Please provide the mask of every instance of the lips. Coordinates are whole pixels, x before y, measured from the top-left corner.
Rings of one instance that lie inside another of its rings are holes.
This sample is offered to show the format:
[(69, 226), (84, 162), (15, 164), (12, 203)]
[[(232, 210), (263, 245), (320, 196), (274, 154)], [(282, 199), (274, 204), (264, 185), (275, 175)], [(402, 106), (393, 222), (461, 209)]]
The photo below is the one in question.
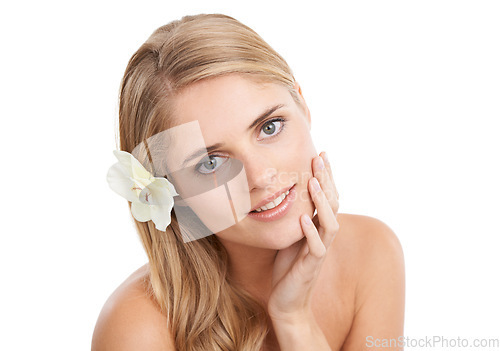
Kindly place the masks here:
[(265, 210), (258, 212), (249, 212), (247, 216), (253, 220), (263, 222), (270, 222), (277, 221), (285, 217), (290, 211), (296, 199), (296, 195), (295, 186), (292, 186), (289, 190), (289, 195), (285, 196), (281, 203), (273, 208)]
[(293, 186), (294, 185), (290, 186), (289, 186), (280, 190), (274, 194), (270, 196), (265, 198), (252, 208), (250, 212), (254, 211), (259, 208), (274, 200), (284, 193), (291, 189)]

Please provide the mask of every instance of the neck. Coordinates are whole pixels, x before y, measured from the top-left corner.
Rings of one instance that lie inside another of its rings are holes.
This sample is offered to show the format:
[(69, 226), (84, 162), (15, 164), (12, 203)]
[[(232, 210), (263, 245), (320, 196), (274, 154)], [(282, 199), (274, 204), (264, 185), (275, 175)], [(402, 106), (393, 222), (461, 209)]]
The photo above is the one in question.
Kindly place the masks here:
[(221, 241), (229, 255), (229, 266), (228, 273), (231, 280), (241, 286), (255, 297), (263, 302), (267, 303), (268, 298), (272, 287), (272, 274), (277, 250), (252, 247), (244, 245)]

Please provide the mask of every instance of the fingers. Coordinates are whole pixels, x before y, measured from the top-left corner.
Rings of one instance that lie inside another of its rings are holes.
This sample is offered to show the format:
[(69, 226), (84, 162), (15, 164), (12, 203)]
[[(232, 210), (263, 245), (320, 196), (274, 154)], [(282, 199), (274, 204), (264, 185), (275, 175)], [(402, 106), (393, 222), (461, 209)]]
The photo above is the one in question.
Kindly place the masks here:
[(322, 241), (316, 228), (312, 222), (311, 218), (307, 214), (303, 214), (301, 222), (302, 222), (302, 229), (306, 237), (309, 251), (308, 253), (317, 258), (320, 258), (324, 256), (326, 252), (326, 248)]
[(338, 201), (339, 199), (339, 194), (336, 188), (334, 181), (331, 165), (327, 156), (326, 152), (323, 151), (320, 155), (322, 158), (328, 173), (337, 198)]
[(336, 214), (338, 210), (338, 194), (334, 183), (330, 165), (326, 157), (326, 153), (323, 153), (313, 159), (313, 171), (314, 177), (309, 180), (308, 189), (315, 206), (317, 213), (313, 220), (305, 213), (301, 218), (301, 226), (308, 245), (303, 246), (299, 256), (303, 259), (301, 263), (297, 262), (301, 268), (312, 272), (318, 268), (318, 263), (325, 257), (327, 249), (332, 242), (339, 228), (339, 225), (336, 219)]
[(315, 226), (308, 215), (304, 214), (301, 218), (301, 223), (302, 229), (307, 241), (307, 245), (303, 245), (308, 248), (307, 253), (297, 263), (297, 268), (299, 269), (301, 276), (305, 278), (304, 283), (307, 284), (315, 280), (321, 267), (321, 263), (326, 255), (327, 250)]
[(335, 185), (333, 179), (333, 175), (331, 169), (331, 167), (325, 152), (321, 152), (320, 156), (313, 158), (313, 174), (318, 180), (329, 202), (332, 209), (335, 214), (337, 213), (339, 208), (338, 193)]
[(317, 215), (319, 227), (319, 233), (324, 244), (326, 248), (329, 246), (339, 228), (334, 211), (330, 203), (322, 189), (317, 179), (314, 177), (309, 180), (309, 190), (317, 211)]

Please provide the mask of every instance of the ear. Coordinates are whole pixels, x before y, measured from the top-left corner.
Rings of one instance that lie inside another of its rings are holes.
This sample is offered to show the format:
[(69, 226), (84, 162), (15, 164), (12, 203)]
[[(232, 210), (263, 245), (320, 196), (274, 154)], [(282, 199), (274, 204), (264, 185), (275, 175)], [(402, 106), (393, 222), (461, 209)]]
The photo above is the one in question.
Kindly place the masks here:
[(298, 82), (295, 82), (294, 87), (300, 100), (301, 100), (301, 104), (302, 106), (309, 125), (309, 130), (311, 127), (311, 115), (308, 107), (303, 96), (301, 88)]

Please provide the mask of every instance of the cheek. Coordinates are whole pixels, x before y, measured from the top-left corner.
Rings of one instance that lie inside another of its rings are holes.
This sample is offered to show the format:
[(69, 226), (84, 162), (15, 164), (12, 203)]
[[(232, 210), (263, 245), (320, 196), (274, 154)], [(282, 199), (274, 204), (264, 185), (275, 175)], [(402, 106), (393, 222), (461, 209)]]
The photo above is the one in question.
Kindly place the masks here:
[(281, 172), (287, 174), (288, 181), (281, 175), (280, 183), (285, 184), (290, 182), (297, 183), (306, 183), (312, 176), (312, 159), (317, 156), (317, 153), (310, 134), (307, 129), (299, 132), (291, 133), (290, 137), (287, 142), (283, 144), (282, 150), (281, 167)]
[(309, 131), (307, 130), (299, 135), (298, 139), (296, 144), (299, 149), (302, 150), (300, 154), (304, 157), (309, 159), (311, 162), (313, 158), (317, 156), (317, 152), (313, 142), (312, 137)]
[(223, 184), (216, 187), (207, 189), (203, 192), (184, 200), (185, 204), (189, 206), (203, 224), (213, 233), (217, 233), (234, 225), (245, 218), (251, 207), (251, 202), (246, 174), (243, 167), (239, 172), (230, 178), (225, 180)]

